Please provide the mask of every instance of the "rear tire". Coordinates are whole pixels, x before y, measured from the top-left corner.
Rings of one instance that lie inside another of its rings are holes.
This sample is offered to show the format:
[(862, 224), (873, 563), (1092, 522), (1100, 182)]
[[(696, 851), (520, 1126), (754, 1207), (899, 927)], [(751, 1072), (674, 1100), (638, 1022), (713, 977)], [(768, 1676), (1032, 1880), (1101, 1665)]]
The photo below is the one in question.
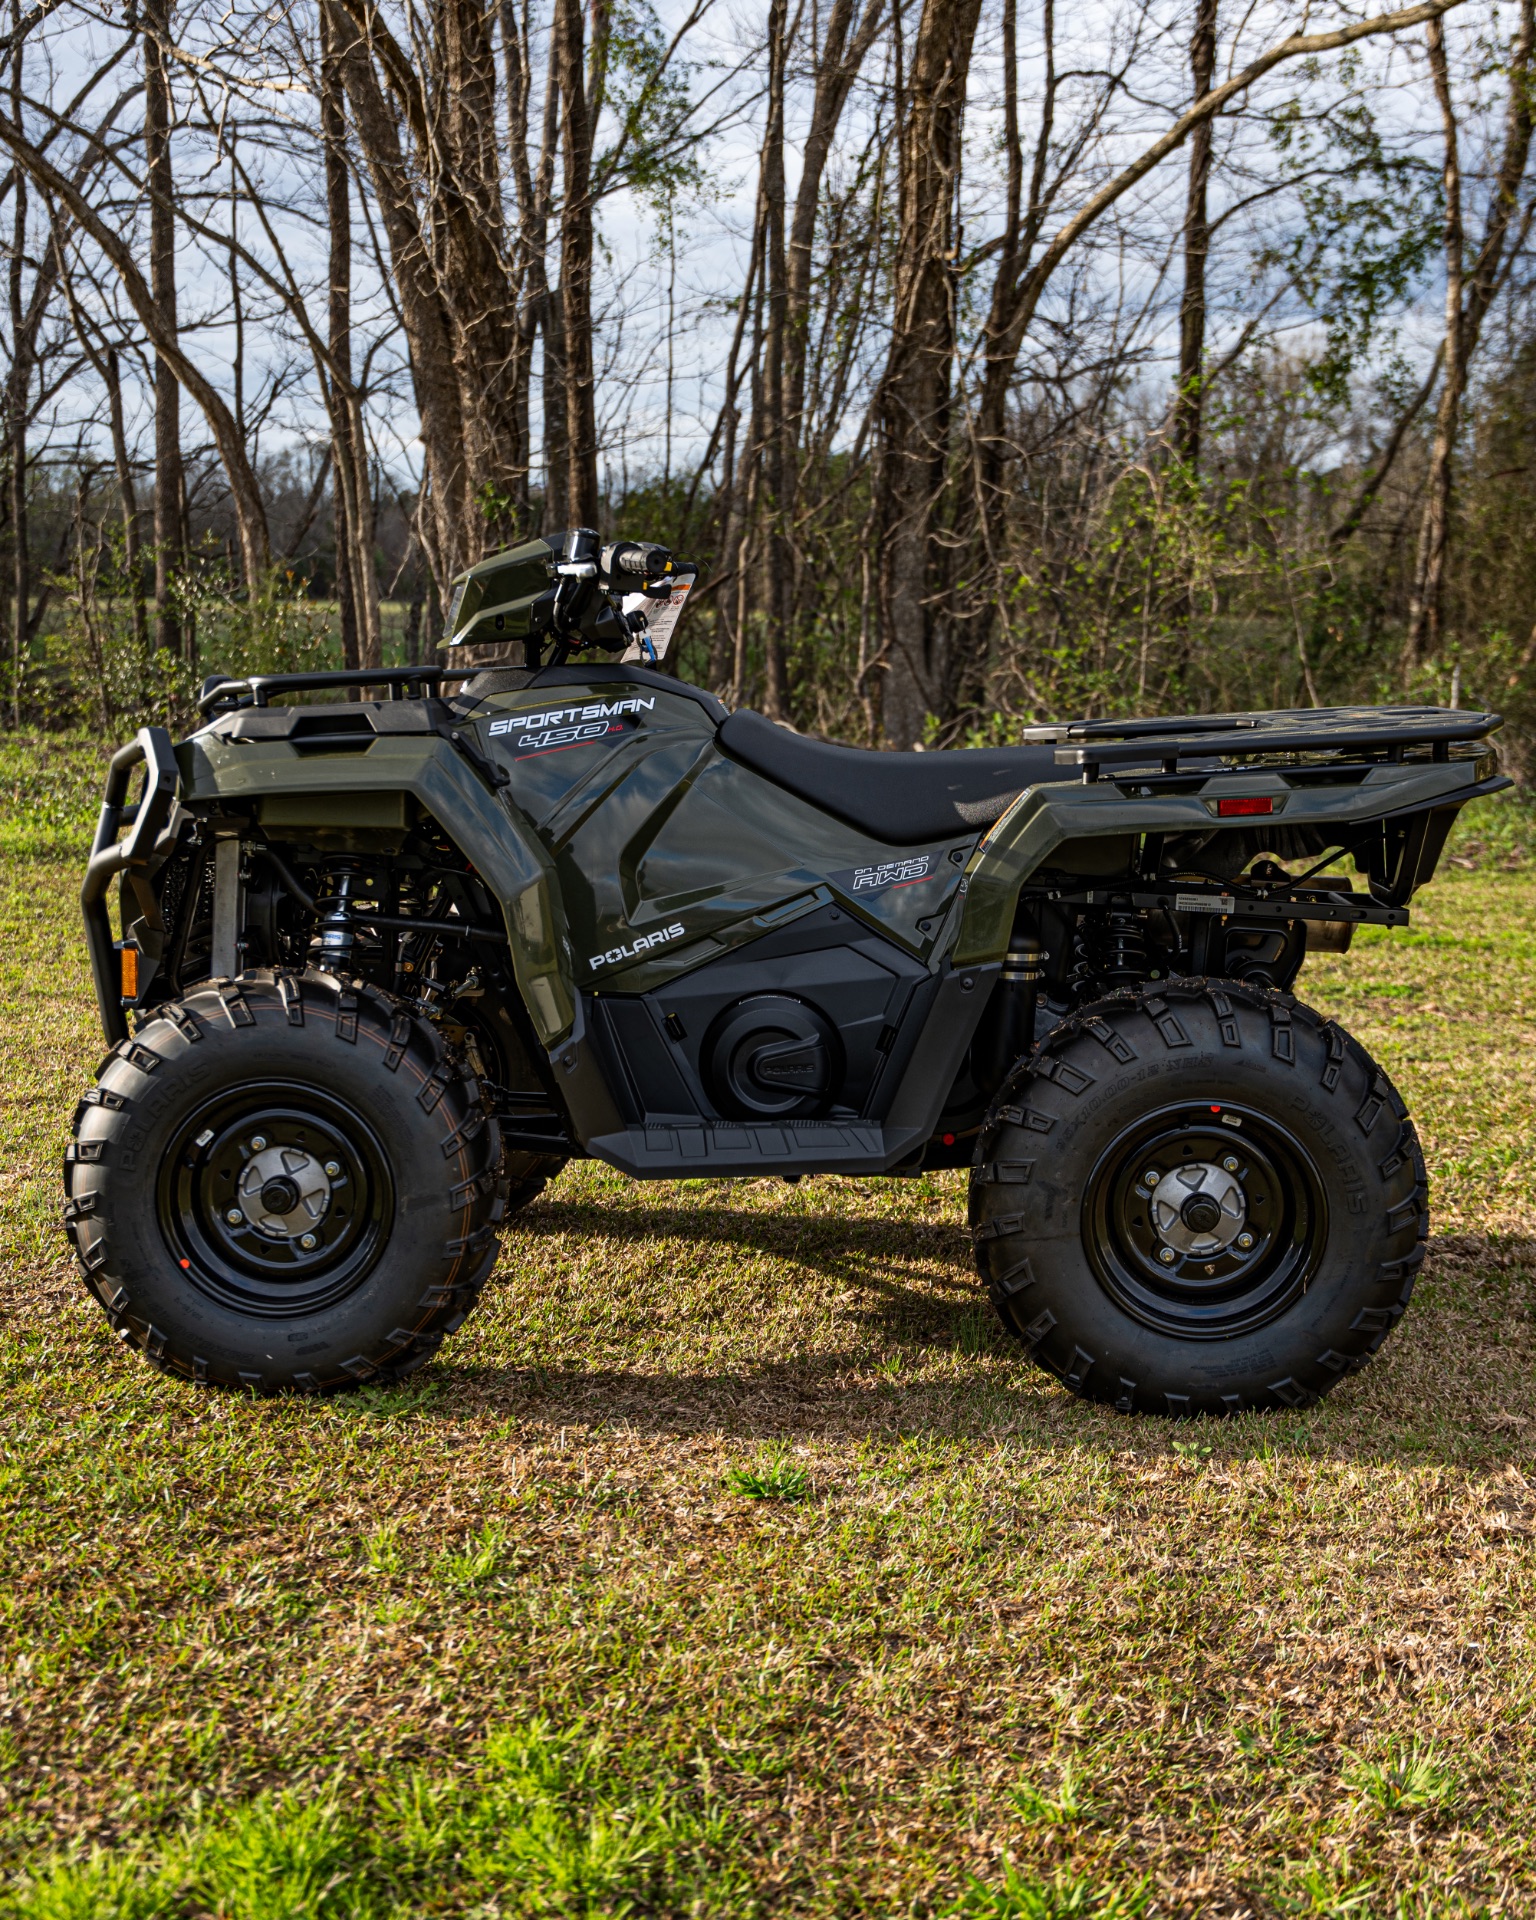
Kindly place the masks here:
[(256, 973), (196, 988), (114, 1048), (77, 1110), (65, 1168), (66, 1224), (89, 1286), (119, 1335), (159, 1368), (200, 1383), (254, 1391), (321, 1394), (400, 1377), (424, 1363), (473, 1307), (496, 1259), (496, 1226), (502, 1217), (499, 1134), (477, 1086), (430, 1026), (377, 992), (322, 974)]
[(1370, 1359), (1407, 1306), (1428, 1236), (1427, 1185), (1420, 1145), (1403, 1103), (1383, 1072), (1347, 1032), (1286, 995), (1227, 981), (1183, 980), (1112, 997), (1066, 1021), (1008, 1078), (989, 1115), (970, 1189), (970, 1217), (979, 1268), (1004, 1324), (1075, 1393), (1129, 1411), (1186, 1415), (1308, 1405)]

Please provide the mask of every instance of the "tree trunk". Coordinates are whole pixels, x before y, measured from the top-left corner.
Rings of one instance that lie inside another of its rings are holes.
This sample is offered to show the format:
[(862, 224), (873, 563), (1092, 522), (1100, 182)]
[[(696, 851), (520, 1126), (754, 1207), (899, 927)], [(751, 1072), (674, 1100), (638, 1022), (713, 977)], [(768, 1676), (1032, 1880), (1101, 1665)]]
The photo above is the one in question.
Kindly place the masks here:
[[(1179, 457), (1191, 471), (1198, 469), (1203, 421), (1203, 391), (1206, 320), (1206, 272), (1209, 247), (1208, 189), (1213, 143), (1213, 122), (1208, 119), (1198, 124), (1189, 138), (1188, 185), (1184, 238), (1184, 283), (1180, 308), (1180, 344), (1178, 378), (1173, 420), (1173, 444)], [(1217, 0), (1198, 0), (1190, 51), (1193, 97), (1197, 103), (1210, 92), (1216, 57)]]
[[(342, 52), (348, 107), (376, 194), (409, 353), (424, 454), (422, 546), (440, 589), (491, 544), (517, 536), (520, 490), (526, 490), (526, 464), (519, 453), (519, 399), (527, 405), (517, 260), (506, 247), (498, 165), (493, 8), (483, 0), (435, 0), (431, 10), (437, 53), (425, 73), (392, 36), (369, 0), (335, 0), (353, 28)], [(409, 160), (401, 142), (402, 127), (412, 142)]]
[(1057, 78), (1054, 59), (1054, 0), (1042, 0), (1043, 81), (1027, 204), (1025, 194), (1025, 164), (1017, 110), (1017, 53), (1016, 0), (1004, 0), (1005, 144), (1007, 168), (1007, 206), (985, 333), (984, 366), (976, 429), (979, 504), (984, 546), (994, 549), (999, 539), (1006, 500), (1005, 478), (1009, 458), (1007, 407), (1017, 355), (1010, 328), (1014, 290), (1027, 267), (1047, 212), (1047, 169), (1053, 132)]
[(263, 493), (231, 410), (195, 362), (182, 350), (172, 314), (162, 311), (119, 227), (92, 205), (81, 190), (79, 170), (72, 178), (53, 164), (42, 148), (28, 140), (20, 124), (7, 113), (0, 115), (0, 141), (24, 171), (97, 247), (113, 268), (151, 348), (182, 388), (189, 392), (203, 414), (225, 470), (238, 529), (242, 572), (247, 581), (260, 581), (270, 562), (270, 544)]
[[(165, 333), (173, 343), (178, 336), (174, 183), (170, 142), (173, 106), (167, 64), (171, 35), (170, 0), (145, 0), (143, 15), (146, 177), (149, 194), (149, 284), (151, 297)], [(158, 351), (154, 363), (155, 426), (154, 575), (155, 646), (170, 658), (185, 653), (186, 665), (196, 670), (196, 631), (181, 621), (176, 604), (176, 583), (185, 566), (187, 539), (185, 481), (180, 434), (180, 386), (165, 351)], [(248, 591), (257, 583), (246, 580)]]
[(761, 498), (766, 523), (760, 545), (766, 560), (764, 606), (764, 706), (771, 718), (786, 719), (789, 711), (785, 630), (790, 610), (791, 548), (786, 520), (788, 475), (791, 463), (787, 440), (785, 376), (788, 285), (786, 264), (784, 137), (787, 0), (770, 0), (768, 27), (768, 95), (761, 196), (765, 220), (766, 308), (758, 414), (752, 435), (764, 470)]
[(329, 410), (333, 444), (332, 487), (338, 602), (344, 664), (350, 668), (381, 665), (382, 655), (377, 579), (373, 556), (374, 519), (359, 395), (353, 380), (351, 338), (352, 247), (350, 176), (346, 153), (345, 95), (338, 49), (347, 24), (337, 14), (331, 0), (322, 0), (321, 114), (329, 240), (328, 371)]
[(116, 479), (119, 491), (124, 542), (124, 565), (132, 611), (137, 659), (141, 668), (147, 663), (149, 648), (148, 620), (142, 580), (142, 547), (139, 522), (140, 509), (127, 440), (117, 350), (108, 347), (103, 360), (109, 407), (109, 423)]
[(433, 253), (452, 327), (468, 483), (474, 519), (464, 532), (474, 549), (471, 558), (515, 539), (521, 527), (518, 434), (519, 297), (505, 240), (496, 102), (495, 8), (485, 0), (435, 0), (440, 60), (421, 175), (429, 187), (423, 204), (432, 228)]
[(816, 65), (816, 80), (809, 126), (800, 156), (800, 177), (789, 231), (786, 276), (785, 357), (786, 423), (791, 445), (798, 443), (805, 392), (806, 361), (813, 288), (813, 252), (818, 216), (822, 209), (821, 188), (836, 132), (857, 75), (885, 16), (886, 0), (868, 0), (850, 44), (848, 37), (854, 14), (854, 0), (834, 0)]
[(559, 313), (565, 428), (565, 519), (568, 526), (596, 526), (600, 515), (592, 328), (593, 210), (590, 192), (592, 129), (588, 109), (582, 0), (556, 0), (550, 38), (559, 91), (563, 184), (561, 213)]
[(760, 202), (766, 214), (767, 321), (763, 370), (764, 417), (752, 427), (764, 461), (763, 493), (770, 522), (767, 549), (764, 703), (775, 718), (787, 718), (790, 710), (787, 651), (797, 620), (800, 559), (796, 529), (799, 498), (816, 224), (822, 205), (821, 188), (836, 131), (854, 81), (885, 14), (885, 0), (868, 0), (851, 42), (855, 0), (834, 0), (821, 47), (816, 50), (814, 90), (809, 124), (800, 155), (800, 175), (786, 234), (785, 104), (789, 30), (786, 4), (774, 0), (769, 13), (769, 85)]
[(543, 336), (542, 387), (545, 480), (542, 525), (546, 532), (557, 531), (567, 517), (569, 484), (563, 308), (560, 288), (549, 286), (544, 259), (553, 186), (553, 169), (560, 136), (561, 97), (556, 62), (551, 58), (547, 67), (544, 133), (538, 178), (534, 192), (530, 239), (525, 244), (531, 257), (535, 236), (538, 250), (537, 283), (541, 290), (538, 313)]
[(943, 563), (935, 526), (946, 474), (955, 329), (955, 196), (967, 78), (981, 0), (924, 0), (901, 117), (898, 168), (899, 197), (892, 338), (876, 406), (882, 446), (877, 521), (885, 678), (882, 693), (883, 728), (891, 745), (908, 748), (921, 736), (926, 715), (940, 707), (946, 662), (932, 603)]
[(345, 110), (338, 44), (338, 26), (329, 0), (321, 0), (319, 11), (321, 49), (320, 106), (329, 247), (328, 302), (328, 367), (325, 372), (332, 443), (332, 513), (336, 592), (343, 667), (350, 671), (360, 664), (359, 626), (353, 562), (354, 474), (344, 393), (351, 377), (350, 308), (351, 280), (351, 209), (345, 150)]
[(1452, 514), (1454, 455), (1471, 362), (1480, 341), (1482, 328), (1502, 276), (1504, 251), (1528, 161), (1533, 129), (1530, 70), (1536, 35), (1536, 4), (1523, 0), (1508, 70), (1509, 88), (1504, 142), (1483, 241), (1469, 275), (1465, 267), (1465, 241), (1461, 204), (1458, 130), (1440, 19), (1430, 22), (1426, 35), (1432, 76), (1444, 131), (1446, 318), (1441, 358), (1444, 374), (1431, 448), (1402, 667), (1404, 683), (1409, 685), (1424, 658), (1438, 648), (1442, 638), (1443, 599)]
[[(29, 650), (30, 560), (27, 490), (27, 428), (31, 379), (30, 339), (25, 324), (24, 271), (26, 256), (27, 198), (25, 180), (19, 173), (12, 182), (15, 197), (8, 286), (12, 357), (8, 383), (6, 428), (9, 531), (10, 535), (11, 717), (13, 726), (20, 726), (24, 678)], [(11, 110), (19, 116), (22, 97), (23, 44), (17, 44), (12, 53)]]
[(340, 53), (348, 104), (377, 199), (407, 343), (424, 456), (423, 491), (427, 508), (420, 517), (420, 534), (427, 563), (440, 583), (480, 556), (468, 536), (470, 505), (460, 385), (455, 372), (452, 325), (417, 212), (411, 178), (399, 140), (396, 118), (381, 89), (368, 54), (356, 36), (355, 30)]
[(1452, 493), (1452, 461), (1466, 379), (1466, 342), (1463, 323), (1464, 246), (1457, 120), (1450, 86), (1442, 23), (1436, 18), (1426, 29), (1431, 74), (1443, 124), (1444, 248), (1446, 281), (1443, 385), (1435, 422), (1402, 667), (1405, 685), (1411, 681), (1423, 656), (1438, 646)]
[(537, 172), (529, 165), (530, 105), (532, 77), (527, 14), (519, 15), (516, 0), (499, 0), (507, 99), (507, 141), (518, 214), (518, 230), (515, 280), (522, 290), (516, 330), (517, 357), (513, 377), (514, 399), (513, 495), (517, 538), (525, 538), (534, 525), (531, 487), (532, 451), (531, 391), (534, 342), (547, 311), (548, 291), (545, 261), (558, 116), (551, 72), (546, 89), (543, 136)]

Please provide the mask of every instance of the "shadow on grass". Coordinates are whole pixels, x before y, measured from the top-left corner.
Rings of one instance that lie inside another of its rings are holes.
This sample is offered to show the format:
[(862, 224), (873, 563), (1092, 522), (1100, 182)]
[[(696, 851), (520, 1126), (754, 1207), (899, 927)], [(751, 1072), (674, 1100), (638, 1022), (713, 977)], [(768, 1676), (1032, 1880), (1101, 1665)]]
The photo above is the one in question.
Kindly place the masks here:
[(655, 1206), (606, 1209), (544, 1203), (513, 1217), (505, 1230), (507, 1245), (519, 1238), (546, 1239), (574, 1237), (616, 1245), (687, 1243), (734, 1247), (788, 1260), (835, 1279), (866, 1263), (896, 1260), (906, 1267), (949, 1268), (953, 1272), (929, 1271), (931, 1283), (972, 1290), (979, 1286), (969, 1232), (960, 1219), (931, 1221), (886, 1217), (874, 1219), (828, 1213), (790, 1214), (742, 1209)]
[[(1318, 1407), (1187, 1423), (1124, 1417), (1074, 1398), (1034, 1365), (998, 1323), (972, 1264), (969, 1236), (958, 1222), (855, 1218), (668, 1206), (605, 1208), (543, 1206), (517, 1224), (530, 1240), (576, 1235), (591, 1249), (655, 1243), (660, 1265), (678, 1240), (783, 1259), (804, 1274), (835, 1278), (844, 1290), (839, 1315), (854, 1336), (836, 1347), (702, 1368), (571, 1364), (567, 1352), (547, 1363), (488, 1365), (463, 1348), (450, 1403), (466, 1396), (547, 1425), (617, 1426), (668, 1436), (719, 1435), (763, 1441), (826, 1435), (914, 1433), (982, 1440), (1005, 1433), (1104, 1452), (1196, 1442), (1216, 1455), (1247, 1456), (1262, 1448), (1355, 1461), (1487, 1466), (1529, 1462), (1536, 1439), (1536, 1369), (1526, 1340), (1536, 1326), (1536, 1244), (1524, 1239), (1448, 1238), (1433, 1247), (1411, 1313), (1374, 1363)], [(648, 1343), (642, 1315), (633, 1332), (637, 1358)]]

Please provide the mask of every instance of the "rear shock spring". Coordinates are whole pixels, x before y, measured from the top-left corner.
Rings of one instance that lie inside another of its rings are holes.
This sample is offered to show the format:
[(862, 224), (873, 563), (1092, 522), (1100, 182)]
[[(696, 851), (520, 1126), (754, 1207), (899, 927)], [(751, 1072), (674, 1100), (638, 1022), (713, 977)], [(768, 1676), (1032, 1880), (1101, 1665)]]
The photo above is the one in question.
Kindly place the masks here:
[(1134, 986), (1149, 977), (1150, 961), (1144, 917), (1134, 910), (1111, 909), (1106, 914), (1099, 930), (1097, 970), (1102, 980), (1111, 988)]

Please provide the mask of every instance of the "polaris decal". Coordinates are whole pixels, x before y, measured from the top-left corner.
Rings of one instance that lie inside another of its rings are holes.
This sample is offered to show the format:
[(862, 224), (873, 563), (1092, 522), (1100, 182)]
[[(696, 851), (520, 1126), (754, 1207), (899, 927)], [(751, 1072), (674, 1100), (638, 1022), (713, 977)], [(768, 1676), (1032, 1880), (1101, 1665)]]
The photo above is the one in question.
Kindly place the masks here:
[(531, 712), (495, 720), (488, 727), (491, 738), (515, 734), (511, 745), (520, 756), (564, 749), (623, 734), (629, 728), (625, 718), (654, 708), (656, 698), (638, 696), (616, 701), (591, 703), (580, 706)]
[(590, 958), (589, 968), (596, 970), (636, 958), (652, 948), (684, 936), (685, 929), (682, 923), (674, 923), (652, 933), (635, 936), (631, 942), (608, 950), (604, 953)]
[(830, 876), (833, 884), (846, 894), (855, 895), (879, 891), (892, 887), (907, 886), (933, 877), (935, 856), (925, 854), (920, 856), (898, 858), (881, 863), (847, 870)]

